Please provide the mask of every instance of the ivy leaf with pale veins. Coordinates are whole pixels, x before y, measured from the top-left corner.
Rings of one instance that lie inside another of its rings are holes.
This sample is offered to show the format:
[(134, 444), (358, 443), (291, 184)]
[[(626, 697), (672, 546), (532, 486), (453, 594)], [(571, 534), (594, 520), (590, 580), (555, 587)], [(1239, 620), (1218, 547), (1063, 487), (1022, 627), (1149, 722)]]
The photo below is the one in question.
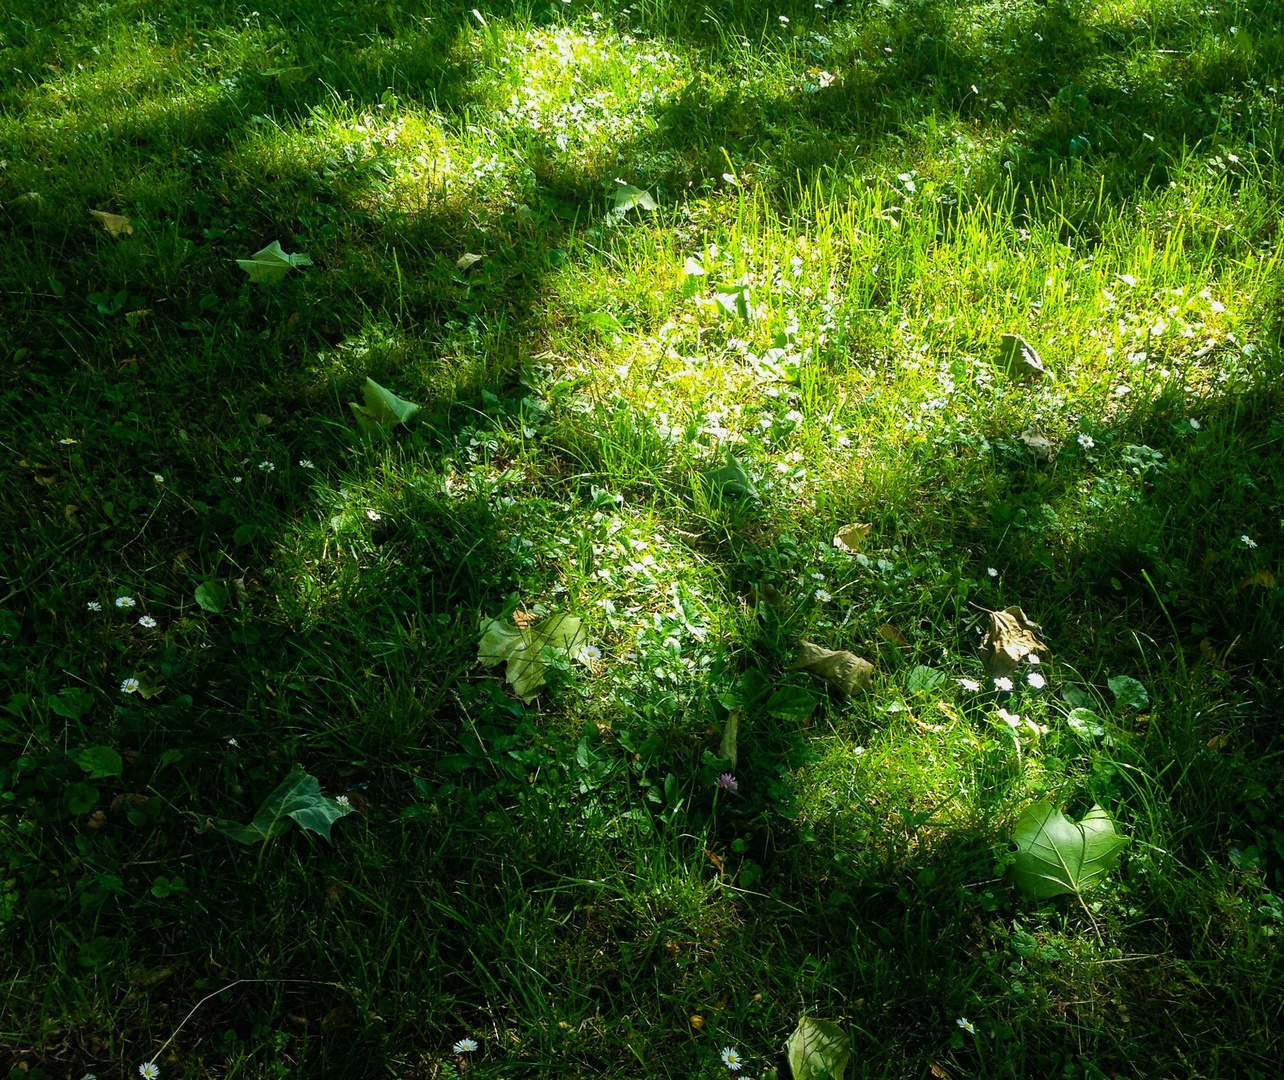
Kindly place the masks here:
[(828, 681), (846, 695), (852, 696), (859, 690), (867, 690), (871, 687), (874, 665), (848, 651), (832, 651), (808, 642), (803, 642), (796, 657), (787, 670), (805, 670)]
[(1010, 873), (1013, 882), (1032, 899), (1044, 899), (1069, 892), (1082, 899), (1083, 892), (1107, 874), (1116, 864), (1127, 839), (1117, 833), (1110, 815), (1099, 805), (1094, 805), (1080, 822), (1071, 822), (1055, 807), (1046, 803), (1034, 803), (1021, 814), (1013, 834), (1016, 851)]
[(247, 825), (223, 819), (207, 819), (205, 829), (219, 832), (238, 842), (249, 845), (281, 835), (295, 823), (329, 841), (332, 824), (354, 811), (351, 806), (322, 795), (318, 780), (296, 765), (279, 786), (263, 800), (252, 822)]

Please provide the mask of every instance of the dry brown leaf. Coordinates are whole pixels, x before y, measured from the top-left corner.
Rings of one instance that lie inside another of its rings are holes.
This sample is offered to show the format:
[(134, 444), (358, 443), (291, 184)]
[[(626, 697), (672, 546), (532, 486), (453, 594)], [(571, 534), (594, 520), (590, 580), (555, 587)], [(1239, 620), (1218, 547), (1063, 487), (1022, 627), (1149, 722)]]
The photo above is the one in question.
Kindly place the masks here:
[(264, 413), (257, 413), (255, 417), (255, 422), (258, 427), (266, 427), (272, 424), (273, 420), (271, 416)]
[(872, 530), (872, 525), (868, 523), (853, 523), (841, 527), (833, 538), (833, 546), (838, 549), (854, 555), (859, 552)]
[(117, 238), (127, 235), (132, 235), (134, 231), (129, 217), (96, 210), (89, 210), (90, 214), (98, 219), (105, 231)]
[(947, 1071), (943, 1067), (936, 1063), (928, 1063), (932, 1076), (938, 1080), (951, 1080), (951, 1074)]
[(1228, 743), (1230, 738), (1229, 733), (1219, 733), (1210, 738), (1206, 744), (1206, 748), (1212, 752), (1220, 752)]
[(990, 627), (980, 646), (982, 658), (993, 677), (1006, 677), (1032, 652), (1038, 653), (1047, 651), (1047, 645), (1040, 639), (1041, 627), (1027, 617), (1020, 607), (1014, 606), (1002, 611), (989, 611)]
[(1272, 572), (1268, 570), (1261, 570), (1244, 578), (1237, 586), (1237, 592), (1241, 592), (1252, 585), (1265, 588), (1276, 588), (1276, 580)]
[(848, 651), (832, 651), (808, 642), (803, 642), (795, 659), (787, 670), (804, 670), (825, 679), (845, 694), (852, 696), (859, 690), (867, 690), (871, 687), (874, 668), (872, 664)]
[(909, 643), (907, 637), (896, 627), (889, 623), (878, 628), (878, 634), (886, 641), (898, 647), (907, 647)]

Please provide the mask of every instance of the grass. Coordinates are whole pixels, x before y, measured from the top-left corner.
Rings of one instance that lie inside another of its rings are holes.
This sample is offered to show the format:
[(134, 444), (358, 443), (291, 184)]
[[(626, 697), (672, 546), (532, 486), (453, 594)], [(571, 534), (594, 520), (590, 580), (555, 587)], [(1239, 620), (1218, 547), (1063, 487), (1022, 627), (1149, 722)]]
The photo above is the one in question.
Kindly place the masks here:
[[(154, 1060), (165, 1077), (720, 1077), (728, 1045), (751, 1076), (788, 1075), (783, 1045), (802, 1014), (842, 1024), (858, 1077), (1273, 1077), (1280, 1057), (1284, 851), (1281, 718), (1284, 516), (1279, 162), (1284, 19), (1275, 3), (1148, 2), (583, 4), (207, 3), (12, 1), (0, 16), (0, 412), (8, 478), (0, 491), (0, 799), (0, 1064), (14, 1076), (123, 1077)], [(1086, 896), (1031, 902), (1009, 884), (1010, 835), (1023, 808), (1041, 799), (1080, 815), (1100, 803), (1130, 841), (1119, 867)], [(485, 619), (578, 615), (595, 650), (580, 663), (549, 656), (548, 685), (526, 704), (476, 658)], [(996, 692), (976, 650), (990, 610), (1011, 605), (1043, 624), (1045, 687)], [(320, 782), (331, 842), (301, 828), (243, 847), (210, 825), (247, 822), (297, 763)], [(871, 691), (848, 699), (790, 665), (802, 640), (856, 652), (876, 665)], [(411, 423), (365, 439), (349, 411), (368, 377), (422, 407)], [(273, 286), (253, 285), (236, 263), (273, 241), (313, 260)], [(1029, 340), (1052, 376), (1021, 382), (996, 362), (1003, 332)], [(731, 449), (753, 484), (751, 496), (708, 480)], [(871, 526), (856, 556), (832, 545), (841, 526)], [(1121, 675), (1147, 690), (1139, 710), (1108, 688)], [(656, 209), (619, 205), (624, 182), (651, 193)], [(113, 235), (90, 211), (127, 215), (133, 232)], [(718, 756), (737, 709), (738, 760)]]

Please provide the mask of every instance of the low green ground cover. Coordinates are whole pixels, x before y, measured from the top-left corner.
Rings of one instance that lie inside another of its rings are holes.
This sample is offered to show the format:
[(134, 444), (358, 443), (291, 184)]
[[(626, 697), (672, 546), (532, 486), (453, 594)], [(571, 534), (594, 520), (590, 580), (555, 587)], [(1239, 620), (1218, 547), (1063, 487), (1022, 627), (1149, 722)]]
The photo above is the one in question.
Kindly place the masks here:
[[(0, 13), (0, 407), (6, 480), (0, 490), (0, 1066), (24, 1077), (218, 1076), (786, 1077), (785, 1041), (803, 1015), (840, 1024), (853, 1052), (847, 1077), (1274, 1077), (1284, 1050), (1282, 753), (1284, 458), (1280, 167), (1284, 16), (1273, 1), (663, 3), (223, 2), (11, 0)], [(1031, 898), (1029, 858), (1011, 844), (1051, 806), (1118, 830), (1098, 869), (1070, 860), (1071, 893)], [(1017, 605), (1040, 626), (1040, 654), (997, 684), (978, 649), (993, 611)], [(848, 695), (792, 664), (805, 641), (873, 663), (869, 688)], [(1001, 334), (1021, 335), (1048, 371), (1028, 377), (1003, 361)], [(393, 424), (367, 379), (419, 409)]]

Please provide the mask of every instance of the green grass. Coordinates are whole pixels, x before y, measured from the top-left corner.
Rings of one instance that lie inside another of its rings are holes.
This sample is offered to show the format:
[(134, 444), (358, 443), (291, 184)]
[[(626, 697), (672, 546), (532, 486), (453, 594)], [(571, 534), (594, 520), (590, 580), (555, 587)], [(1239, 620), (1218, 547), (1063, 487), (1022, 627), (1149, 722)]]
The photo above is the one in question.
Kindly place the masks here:
[[(803, 1013), (839, 1022), (853, 1039), (848, 1077), (1274, 1077), (1283, 1048), (1284, 794), (1280, 696), (1284, 680), (1284, 277), (1280, 249), (1284, 17), (1276, 3), (1141, 2), (584, 4), (313, 3), (11, 3), (0, 14), (0, 677), (0, 1066), (14, 1076), (131, 1077), (149, 1060), (171, 1077), (721, 1077), (729, 1045), (752, 1076), (788, 1075), (783, 1044)], [(1007, 882), (1011, 828), (1036, 799), (1080, 815), (1099, 802), (1130, 841), (1119, 867), (1083, 899), (1027, 900)], [(596, 652), (589, 663), (554, 663), (540, 697), (524, 705), (476, 657), (485, 619), (577, 614)], [(297, 763), (352, 807), (325, 841), (298, 828), (254, 847), (235, 844), (208, 823), (245, 822)], [(976, 650), (990, 610), (1011, 604), (1044, 625), (1043, 688), (997, 696)], [(804, 640), (875, 662), (872, 691), (847, 700), (789, 665)], [(369, 376), (422, 409), (386, 438), (363, 439), (348, 408)], [(253, 286), (235, 263), (275, 240), (313, 260), (273, 287)], [(997, 365), (1000, 334), (1027, 338), (1054, 377), (1021, 383)], [(739, 709), (738, 792), (718, 791), (720, 739)], [(727, 495), (705, 479), (733, 449), (757, 495)], [(1146, 709), (1120, 706), (1107, 681), (1126, 674), (1146, 687)], [(657, 209), (616, 210), (617, 180), (650, 192)], [(857, 557), (831, 543), (853, 521), (872, 526)], [(133, 234), (112, 236), (89, 211), (128, 215)], [(1078, 735), (1069, 712), (1087, 705), (1103, 730)], [(196, 602), (204, 583), (227, 592), (221, 612)]]

